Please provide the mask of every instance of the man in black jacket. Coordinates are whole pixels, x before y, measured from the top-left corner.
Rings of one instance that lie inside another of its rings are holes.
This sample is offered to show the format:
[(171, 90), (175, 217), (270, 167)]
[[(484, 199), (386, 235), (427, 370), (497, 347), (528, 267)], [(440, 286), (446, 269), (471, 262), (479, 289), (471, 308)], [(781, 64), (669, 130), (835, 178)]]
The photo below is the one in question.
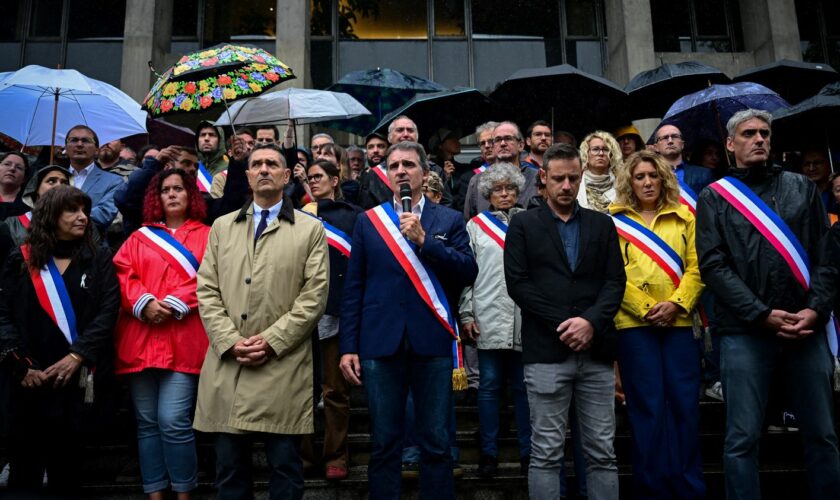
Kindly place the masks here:
[(615, 227), (608, 216), (579, 207), (576, 201), (582, 175), (578, 150), (566, 144), (556, 144), (546, 151), (540, 175), (546, 186), (546, 204), (513, 218), (506, 236), (504, 261), (507, 290), (522, 311), (522, 354), (532, 422), (532, 450), (528, 479), (530, 496), (535, 499), (560, 498), (561, 471), (570, 400), (575, 393), (584, 453), (587, 460), (587, 486), (590, 499), (618, 499), (618, 480), (613, 441), (615, 429), (613, 363), (617, 338), (613, 320), (622, 302), (626, 279)]
[(735, 156), (736, 167), (730, 169), (726, 181), (745, 185), (745, 195), (756, 196), (781, 219), (804, 250), (805, 273), (798, 278), (785, 258), (741, 211), (727, 200), (734, 199), (721, 180), (700, 193), (697, 210), (697, 250), (702, 278), (716, 298), (717, 333), (721, 334), (721, 369), (726, 407), (727, 426), (724, 447), (724, 465), (727, 499), (757, 499), (761, 497), (758, 466), (758, 445), (773, 376), (779, 374), (802, 431), (811, 497), (817, 499), (837, 498), (840, 487), (840, 464), (834, 427), (831, 382), (832, 365), (824, 333), (824, 326), (831, 308), (831, 291), (822, 276), (826, 271), (825, 265), (810, 267), (811, 284), (807, 284), (807, 262), (816, 262), (818, 244), (827, 229), (827, 220), (816, 186), (805, 177), (787, 172), (769, 163), (771, 114), (763, 111), (747, 110), (735, 114), (727, 125), (727, 150)]

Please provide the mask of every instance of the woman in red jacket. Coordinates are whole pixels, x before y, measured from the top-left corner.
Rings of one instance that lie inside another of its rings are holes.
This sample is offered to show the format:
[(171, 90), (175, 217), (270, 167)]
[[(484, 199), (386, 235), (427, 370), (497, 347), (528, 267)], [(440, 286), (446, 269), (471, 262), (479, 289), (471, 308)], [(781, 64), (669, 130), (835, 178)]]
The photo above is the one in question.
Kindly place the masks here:
[(116, 374), (127, 374), (138, 425), (138, 448), (144, 491), (154, 500), (162, 498), (168, 486), (183, 500), (197, 485), (197, 459), (190, 414), (195, 400), (198, 375), (208, 346), (208, 340), (199, 316), (196, 292), (196, 273), (204, 254), (210, 228), (200, 222), (205, 218), (206, 207), (193, 176), (178, 168), (158, 173), (147, 189), (144, 205), (144, 226), (129, 237), (114, 258), (122, 294), (122, 307), (116, 330)]

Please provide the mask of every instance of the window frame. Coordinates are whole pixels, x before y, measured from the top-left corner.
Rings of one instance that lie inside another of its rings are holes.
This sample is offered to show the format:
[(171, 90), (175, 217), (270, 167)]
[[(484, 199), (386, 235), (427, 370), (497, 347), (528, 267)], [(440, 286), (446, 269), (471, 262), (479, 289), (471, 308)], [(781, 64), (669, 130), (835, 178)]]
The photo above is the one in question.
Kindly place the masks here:
[[(711, 53), (735, 53), (743, 51), (743, 45), (742, 36), (738, 37), (737, 28), (734, 22), (735, 15), (733, 10), (740, 8), (737, 0), (722, 0), (724, 4), (723, 14), (727, 33), (726, 35), (700, 35), (697, 23), (697, 9), (702, 7), (702, 0), (684, 0), (688, 4), (689, 34), (690, 51), (684, 51), (680, 50), (676, 53), (698, 53), (698, 43), (707, 42), (728, 42), (730, 46), (728, 51), (714, 51)], [(654, 43), (656, 39), (655, 33), (657, 29), (656, 21), (651, 15), (651, 21)], [(662, 50), (654, 45), (654, 52), (675, 52), (671, 50)], [(682, 39), (677, 37), (677, 44), (682, 45)]]

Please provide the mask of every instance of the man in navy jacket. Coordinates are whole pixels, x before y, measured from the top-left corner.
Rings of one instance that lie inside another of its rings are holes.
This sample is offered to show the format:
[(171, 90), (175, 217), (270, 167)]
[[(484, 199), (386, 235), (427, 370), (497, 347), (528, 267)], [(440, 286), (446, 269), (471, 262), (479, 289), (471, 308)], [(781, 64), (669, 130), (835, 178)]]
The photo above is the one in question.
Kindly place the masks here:
[[(372, 499), (396, 499), (400, 497), (401, 477), (400, 473), (405, 400), (410, 387), (415, 402), (417, 438), (422, 451), (420, 485), (420, 498), (454, 498), (448, 424), (452, 402), (453, 336), (423, 299), (379, 231), (374, 208), (359, 217), (353, 232), (351, 257), (346, 275), (340, 325), (341, 369), (347, 380), (356, 385), (364, 383), (368, 396), (373, 433), (373, 446), (369, 466), (370, 495)], [(442, 302), (448, 302), (450, 318), (462, 288), (472, 283), (478, 273), (463, 220), (459, 213), (430, 201), (422, 195), (422, 186), (429, 172), (425, 152), (418, 143), (400, 142), (389, 149), (386, 163), (391, 186), (396, 194), (404, 183), (411, 188), (411, 213), (404, 213), (397, 196), (379, 207), (396, 212), (398, 232), (392, 243), (403, 240), (425, 270), (439, 281)]]

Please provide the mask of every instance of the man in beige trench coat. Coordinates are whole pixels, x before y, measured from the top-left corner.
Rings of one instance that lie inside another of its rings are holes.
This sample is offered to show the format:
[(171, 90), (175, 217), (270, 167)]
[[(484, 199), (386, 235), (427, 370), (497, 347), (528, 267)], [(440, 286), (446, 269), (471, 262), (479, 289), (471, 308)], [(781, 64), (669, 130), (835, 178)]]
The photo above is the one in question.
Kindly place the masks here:
[(328, 251), (323, 226), (314, 218), (295, 213), (291, 201), (283, 196), (283, 188), (291, 176), (280, 151), (274, 144), (255, 147), (249, 156), (247, 176), (255, 198), (241, 210), (219, 218), (213, 225), (204, 259), (198, 273), (198, 291), (199, 311), (210, 341), (199, 381), (195, 429), (216, 434), (217, 484), (220, 499), (252, 498), (251, 447), (254, 440), (263, 441), (270, 472), (270, 499), (300, 499), (303, 495), (302, 463), (297, 451), (300, 435), (314, 433), (312, 392), (313, 366), (310, 336), (325, 308), (328, 286)]

